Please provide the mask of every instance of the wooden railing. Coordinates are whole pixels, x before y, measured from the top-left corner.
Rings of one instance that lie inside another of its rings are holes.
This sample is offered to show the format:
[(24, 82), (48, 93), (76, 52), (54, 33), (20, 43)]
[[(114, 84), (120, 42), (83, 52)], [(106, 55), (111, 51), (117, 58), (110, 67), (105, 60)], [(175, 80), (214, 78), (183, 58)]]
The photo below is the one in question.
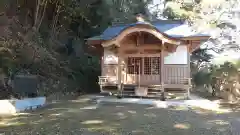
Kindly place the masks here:
[(189, 70), (187, 65), (164, 65), (164, 68), (162, 74), (163, 72), (163, 83), (166, 84), (185, 84), (189, 81), (187, 80), (190, 76)]
[[(161, 84), (161, 75), (162, 73), (163, 84), (171, 84), (175, 85), (179, 84), (182, 85), (191, 84), (189, 80), (190, 76), (190, 74), (189, 67), (186, 65), (164, 65), (162, 72), (161, 71), (160, 75), (141, 75), (140, 80), (137, 74), (126, 74), (125, 70), (124, 72), (123, 70), (122, 73), (121, 79), (122, 79), (121, 83), (132, 84), (136, 84), (140, 81), (143, 84), (150, 84), (154, 85)], [(103, 65), (102, 68), (102, 76), (99, 77), (99, 80), (106, 80), (100, 82), (107, 84), (114, 83), (112, 84), (117, 84), (118, 75), (117, 70), (118, 70), (117, 65)]]
[(99, 76), (99, 83), (98, 81), (99, 85), (104, 85), (108, 83), (108, 77), (106, 76)]
[(98, 81), (99, 85), (103, 86), (108, 85), (116, 85), (117, 83), (117, 81), (116, 76), (99, 76), (99, 83)]

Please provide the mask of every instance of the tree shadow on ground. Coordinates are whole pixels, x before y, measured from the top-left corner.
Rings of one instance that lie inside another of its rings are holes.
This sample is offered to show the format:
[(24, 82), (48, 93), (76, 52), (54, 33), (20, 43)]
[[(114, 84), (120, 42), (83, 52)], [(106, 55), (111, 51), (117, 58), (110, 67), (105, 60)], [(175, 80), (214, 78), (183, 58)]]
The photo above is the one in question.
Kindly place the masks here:
[[(35, 134), (46, 135), (44, 134), (53, 135), (59, 134), (60, 135), (70, 134), (77, 135), (81, 134), (88, 135), (113, 134), (126, 135), (130, 134), (137, 135), (166, 135), (185, 134), (183, 135), (202, 134), (208, 135), (217, 134), (228, 134), (232, 128), (232, 120), (236, 118), (237, 116), (230, 114), (222, 114), (220, 115), (216, 113), (197, 109), (197, 108), (172, 107), (166, 108), (158, 108), (146, 105), (129, 104), (109, 103), (102, 103), (98, 104), (84, 100), (77, 100), (60, 102), (52, 104), (38, 110), (16, 117), (1, 120), (0, 125), (0, 133), (10, 134), (15, 133), (21, 135)], [(198, 113), (202, 111), (203, 113)]]

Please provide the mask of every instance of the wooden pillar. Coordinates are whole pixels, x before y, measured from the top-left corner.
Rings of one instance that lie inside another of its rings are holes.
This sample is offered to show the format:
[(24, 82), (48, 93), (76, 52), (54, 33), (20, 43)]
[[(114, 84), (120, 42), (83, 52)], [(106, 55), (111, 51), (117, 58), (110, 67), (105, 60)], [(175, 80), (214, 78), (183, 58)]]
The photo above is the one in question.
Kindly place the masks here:
[(101, 59), (101, 76), (103, 76), (104, 66), (104, 56), (102, 56)]
[(191, 77), (191, 73), (190, 62), (191, 62), (190, 55), (190, 49), (191, 45), (189, 43), (187, 46), (188, 55), (188, 59), (187, 57), (188, 61), (188, 77), (190, 78)]
[(106, 74), (104, 69), (105, 67), (105, 58), (104, 60), (105, 55), (106, 47), (103, 47), (103, 49), (101, 57), (101, 76), (105, 76)]
[(102, 75), (98, 76), (98, 83), (100, 87), (100, 92), (103, 92), (103, 88), (102, 81), (100, 78), (102, 77), (100, 76), (104, 76), (104, 54), (105, 48), (103, 48), (103, 52), (100, 59), (100, 62), (101, 66), (100, 64), (101, 68), (101, 74)]
[(118, 57), (118, 65), (117, 72), (117, 76), (118, 80), (117, 78), (118, 82), (117, 81), (118, 84), (118, 91), (121, 92), (122, 90), (122, 65), (123, 59), (121, 54), (119, 54)]
[(190, 61), (191, 63), (190, 54), (190, 50), (191, 44), (189, 44), (187, 45), (188, 57), (188, 84), (189, 86), (187, 90), (187, 98), (191, 97), (190, 96), (190, 91), (192, 87), (191, 80), (191, 67), (190, 63), (191, 65)]
[(164, 73), (163, 75), (164, 69), (164, 43), (163, 41), (161, 48), (161, 57), (160, 55), (161, 61), (161, 77), (160, 81), (161, 79), (161, 84), (165, 81), (163, 80), (164, 76)]
[(160, 78), (161, 82), (161, 87), (162, 89), (161, 100), (165, 101), (163, 100), (165, 100), (165, 96), (164, 81), (164, 49), (165, 51), (164, 41), (162, 41), (161, 52), (161, 80)]

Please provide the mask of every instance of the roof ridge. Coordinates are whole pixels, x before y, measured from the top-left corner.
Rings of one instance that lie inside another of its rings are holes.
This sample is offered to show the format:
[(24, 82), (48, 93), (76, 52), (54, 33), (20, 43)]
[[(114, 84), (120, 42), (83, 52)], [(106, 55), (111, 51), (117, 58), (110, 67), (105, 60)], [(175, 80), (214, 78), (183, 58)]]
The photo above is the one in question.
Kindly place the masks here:
[[(165, 23), (169, 23), (167, 24), (172, 23), (179, 23), (183, 24), (185, 22), (181, 20), (155, 20), (153, 21), (146, 21), (146, 24), (149, 23), (153, 25), (154, 24), (164, 22)], [(130, 23), (116, 23), (109, 26), (110, 27), (127, 26), (132, 24), (136, 24), (137, 22), (134, 23), (134, 22)]]
[(116, 23), (109, 26), (110, 27), (123, 26), (129, 25), (130, 24), (134, 24), (132, 23)]
[(163, 22), (168, 24), (171, 23), (181, 23), (181, 24), (185, 22), (181, 20), (153, 20), (155, 21), (151, 21), (151, 23), (159, 23)]

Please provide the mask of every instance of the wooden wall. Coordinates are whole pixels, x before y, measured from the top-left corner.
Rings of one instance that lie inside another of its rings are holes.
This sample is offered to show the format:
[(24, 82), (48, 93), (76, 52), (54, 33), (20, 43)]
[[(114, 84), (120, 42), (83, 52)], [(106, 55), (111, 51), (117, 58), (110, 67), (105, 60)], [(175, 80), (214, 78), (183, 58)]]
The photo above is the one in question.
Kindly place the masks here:
[[(153, 38), (155, 37), (150, 36), (142, 35), (143, 37), (139, 39), (137, 39), (136, 35), (132, 34), (125, 37), (121, 42), (121, 46), (117, 48), (114, 51), (116, 57), (120, 57), (124, 59), (125, 60), (121, 73), (121, 78), (122, 83), (132, 84), (130, 83), (137, 84), (139, 80), (139, 79), (138, 75), (131, 74), (127, 74), (126, 69), (126, 58), (129, 57), (158, 57), (165, 56), (162, 60), (169, 55), (173, 53), (168, 50), (174, 50), (170, 48), (176, 46), (174, 45), (165, 44), (168, 48), (165, 48), (164, 52), (162, 49), (162, 42), (158, 42), (160, 41)], [(164, 61), (160, 62), (164, 65), (161, 66), (161, 71), (160, 75), (148, 75), (142, 74), (140, 80), (141, 84), (161, 84), (161, 80), (166, 84), (180, 84), (184, 78), (189, 78), (190, 76), (190, 66), (189, 53), (187, 53), (188, 50), (186, 50), (186, 55), (182, 56), (183, 55), (176, 57), (180, 59), (185, 56), (188, 62), (173, 64), (163, 64), (163, 62)], [(102, 76), (111, 76), (112, 80), (116, 80), (114, 81), (117, 82), (118, 76), (118, 64), (114, 63), (115, 64), (109, 64), (107, 65), (102, 62)], [(104, 53), (104, 55), (112, 55), (112, 53)], [(113, 48), (103, 48), (109, 50)], [(104, 59), (107, 56), (103, 56)], [(163, 55), (160, 54), (163, 53)], [(198, 43), (193, 43), (196, 44)], [(187, 49), (188, 47), (185, 48)]]
[[(168, 84), (177, 84), (182, 83), (181, 80), (185, 78), (189, 78), (190, 76), (190, 67), (189, 63), (187, 64), (175, 64), (168, 65), (170, 64), (165, 64), (161, 67), (163, 68), (161, 71), (163, 83)], [(114, 79), (115, 81), (116, 82), (117, 82), (118, 74), (117, 76), (118, 70), (118, 65), (116, 64), (103, 64), (102, 67), (102, 76), (111, 76), (113, 82)], [(126, 83), (129, 84), (134, 83), (132, 84), (137, 84), (139, 80), (137, 75), (130, 74), (126, 74), (126, 65), (125, 65), (122, 71), (122, 83)], [(141, 82), (141, 84), (146, 84), (151, 83), (156, 85), (158, 81), (160, 85), (161, 83), (161, 75), (150, 75), (152, 76), (146, 75), (142, 75), (140, 80)], [(143, 55), (134, 55), (128, 55), (130, 56), (150, 56), (146, 54), (147, 55), (141, 54)], [(160, 54), (156, 54), (152, 56), (160, 56)], [(124, 57), (128, 57), (126, 54)]]
[(181, 81), (185, 78), (189, 78), (190, 73), (189, 70), (189, 66), (187, 65), (164, 65), (163, 68), (163, 73), (162, 71), (163, 77), (163, 83), (166, 84), (179, 84), (184, 83)]

